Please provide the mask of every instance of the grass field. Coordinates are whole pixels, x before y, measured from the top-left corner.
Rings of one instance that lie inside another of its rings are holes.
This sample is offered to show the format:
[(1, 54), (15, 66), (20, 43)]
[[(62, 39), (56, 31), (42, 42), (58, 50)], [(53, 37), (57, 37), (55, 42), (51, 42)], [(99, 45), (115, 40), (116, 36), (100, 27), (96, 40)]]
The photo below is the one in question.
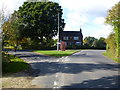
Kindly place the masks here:
[(115, 61), (115, 62), (120, 63), (120, 59), (116, 58), (108, 53), (107, 52), (103, 52), (103, 55), (108, 57), (109, 58), (110, 58)]
[(69, 50), (63, 51), (51, 50), (37, 50), (33, 52), (35, 52), (40, 53), (45, 55), (58, 57), (67, 56), (79, 51), (81, 50)]
[(2, 54), (2, 72), (5, 73), (13, 73), (17, 72), (28, 69), (30, 68), (29, 64), (28, 64), (23, 60), (17, 57), (12, 56), (14, 55)]

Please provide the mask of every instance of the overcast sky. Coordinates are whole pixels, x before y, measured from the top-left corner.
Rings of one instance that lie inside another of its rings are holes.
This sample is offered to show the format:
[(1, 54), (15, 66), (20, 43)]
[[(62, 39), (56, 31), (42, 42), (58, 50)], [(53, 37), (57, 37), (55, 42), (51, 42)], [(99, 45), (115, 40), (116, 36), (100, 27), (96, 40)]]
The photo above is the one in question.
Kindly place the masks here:
[[(97, 38), (101, 37), (105, 37), (106, 38), (112, 30), (111, 29), (109, 25), (106, 25), (104, 24), (105, 18), (107, 15), (107, 11), (119, 1), (120, 0), (50, 0), (53, 1), (57, 2), (62, 6), (63, 12), (63, 17), (65, 20), (66, 25), (64, 30), (67, 31), (79, 31), (80, 27), (82, 29), (83, 35), (84, 37), (89, 36), (93, 36)], [(6, 7), (6, 11), (8, 13), (6, 14), (11, 13), (15, 10), (16, 10), (22, 5), (24, 1), (27, 1), (25, 0), (0, 0), (1, 3), (0, 4), (0, 6)]]

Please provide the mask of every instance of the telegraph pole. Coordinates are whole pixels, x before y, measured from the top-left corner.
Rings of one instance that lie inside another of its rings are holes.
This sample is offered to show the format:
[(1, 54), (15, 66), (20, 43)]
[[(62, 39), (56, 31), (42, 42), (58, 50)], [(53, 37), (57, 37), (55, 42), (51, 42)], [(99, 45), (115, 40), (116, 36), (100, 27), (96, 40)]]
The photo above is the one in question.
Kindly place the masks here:
[(59, 51), (59, 11), (58, 13), (58, 35), (57, 46), (57, 51)]

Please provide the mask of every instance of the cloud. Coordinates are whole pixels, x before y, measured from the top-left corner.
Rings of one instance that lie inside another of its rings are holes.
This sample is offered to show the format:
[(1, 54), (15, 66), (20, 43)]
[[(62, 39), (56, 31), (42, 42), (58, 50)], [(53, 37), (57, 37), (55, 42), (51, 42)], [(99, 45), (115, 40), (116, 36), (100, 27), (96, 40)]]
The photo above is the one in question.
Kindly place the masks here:
[(105, 18), (107, 15), (107, 11), (119, 1), (120, 0), (60, 0), (60, 5), (62, 6), (63, 10), (66, 9), (67, 11), (68, 12), (64, 13), (64, 17), (65, 19), (66, 25), (64, 30), (79, 30), (80, 26), (84, 29), (83, 30), (84, 37), (87, 36), (93, 36), (97, 37), (97, 38), (102, 36), (106, 37), (111, 31), (111, 28), (110, 28), (104, 24)]
[(98, 15), (103, 13), (101, 12), (105, 12), (103, 11), (107, 10), (117, 2), (120, 0), (60, 0), (60, 6), (61, 4), (63, 8), (66, 8), (71, 11), (71, 10), (74, 11), (78, 11), (85, 14), (90, 14), (88, 15), (93, 14), (93, 15), (97, 14)]
[(67, 22), (67, 23), (64, 30), (68, 30), (67, 31), (71, 29), (72, 29), (72, 31), (76, 30), (75, 31), (77, 30), (78, 31), (80, 27), (81, 26), (87, 22), (87, 18), (79, 13), (80, 12), (69, 12), (68, 14), (67, 12), (65, 19), (66, 17), (65, 22)]
[(96, 29), (96, 30), (97, 31), (93, 32), (93, 36), (97, 38), (102, 37), (103, 37), (107, 38), (110, 33), (111, 31), (112, 33), (112, 27), (110, 25), (106, 25), (105, 27), (105, 25), (101, 25), (101, 27)]
[(73, 26), (74, 24), (81, 25), (82, 25), (87, 22), (87, 20), (86, 16), (85, 16), (78, 12), (69, 12), (67, 15), (68, 20), (74, 22)]
[(94, 19), (93, 23), (98, 24), (104, 24), (105, 20), (105, 18), (103, 17), (98, 17)]

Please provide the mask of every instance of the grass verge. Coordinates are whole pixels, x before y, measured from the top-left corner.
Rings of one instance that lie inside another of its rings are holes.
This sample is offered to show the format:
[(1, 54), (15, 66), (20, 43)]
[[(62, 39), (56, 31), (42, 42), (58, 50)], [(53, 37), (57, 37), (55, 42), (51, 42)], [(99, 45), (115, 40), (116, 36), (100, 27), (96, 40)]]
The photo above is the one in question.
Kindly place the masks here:
[(109, 58), (110, 58), (115, 61), (115, 62), (120, 63), (120, 59), (116, 58), (112, 55), (110, 53), (104, 52), (103, 51), (103, 55), (108, 57)]
[(2, 56), (2, 70), (3, 74), (8, 73), (14, 73), (19, 72), (23, 70), (26, 70), (30, 68), (29, 64), (28, 64), (23, 60), (17, 57), (15, 57), (12, 55), (7, 54), (3, 53)]
[(81, 50), (68, 50), (64, 51), (50, 50), (35, 50), (37, 51), (33, 51), (44, 55), (45, 55), (58, 57), (67, 56), (72, 55), (72, 54), (77, 52)]

